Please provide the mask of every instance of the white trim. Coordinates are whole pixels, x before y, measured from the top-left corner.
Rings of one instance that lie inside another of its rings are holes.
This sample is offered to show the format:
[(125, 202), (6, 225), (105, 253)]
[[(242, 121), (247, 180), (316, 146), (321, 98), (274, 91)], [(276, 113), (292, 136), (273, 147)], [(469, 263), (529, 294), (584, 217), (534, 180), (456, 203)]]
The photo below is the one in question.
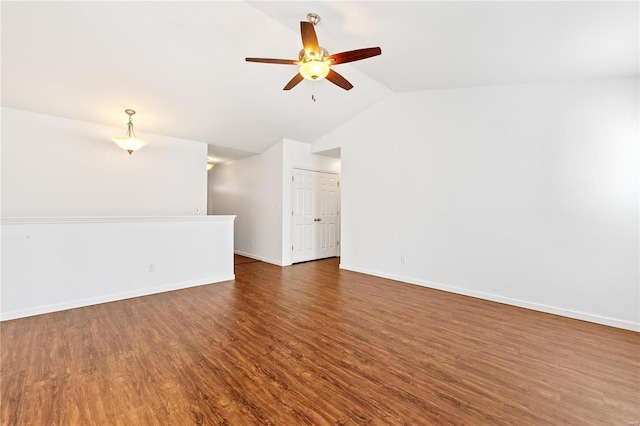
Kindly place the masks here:
[(188, 288), (234, 280), (235, 274), (225, 275), (194, 281), (181, 282), (159, 287), (144, 289), (136, 291), (78, 300), (15, 311), (0, 313), (0, 321), (4, 321), (9, 320), (43, 314), (111, 302), (160, 293)]
[(334, 170), (324, 169), (317, 169), (305, 166), (299, 166), (293, 165), (291, 168), (291, 173), (293, 176), (293, 170), (296, 169), (314, 172), (324, 173), (338, 175), (336, 176), (340, 177), (340, 172)]
[(237, 250), (234, 250), (234, 253), (242, 256), (247, 257), (267, 263), (273, 264), (279, 266), (289, 266), (292, 264), (290, 263), (286, 263), (272, 259), (261, 256), (254, 254), (241, 251)]
[(101, 223), (128, 223), (151, 222), (194, 222), (207, 221), (211, 222), (220, 221), (235, 221), (236, 215), (203, 215), (201, 216), (139, 216), (123, 217), (125, 216), (102, 217), (98, 216), (94, 217), (18, 217), (0, 218), (0, 225), (52, 224)]
[(476, 298), (505, 304), (566, 317), (614, 327), (633, 331), (640, 332), (640, 323), (608, 317), (547, 305), (481, 292), (470, 290), (448, 285), (397, 275), (346, 265), (341, 263), (338, 268), (342, 269), (365, 274), (430, 288)]

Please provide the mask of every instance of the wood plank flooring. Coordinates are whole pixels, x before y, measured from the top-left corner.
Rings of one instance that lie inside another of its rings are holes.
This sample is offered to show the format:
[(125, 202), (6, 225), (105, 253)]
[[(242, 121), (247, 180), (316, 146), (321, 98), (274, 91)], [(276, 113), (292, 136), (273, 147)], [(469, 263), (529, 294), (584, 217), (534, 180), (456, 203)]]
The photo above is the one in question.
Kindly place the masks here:
[(260, 262), (236, 264), (237, 280), (1, 323), (0, 388), (0, 425), (244, 425), (261, 424), (284, 425), (407, 425), (629, 425), (640, 420), (640, 334), (414, 286), (338, 269), (337, 258), (283, 268)]

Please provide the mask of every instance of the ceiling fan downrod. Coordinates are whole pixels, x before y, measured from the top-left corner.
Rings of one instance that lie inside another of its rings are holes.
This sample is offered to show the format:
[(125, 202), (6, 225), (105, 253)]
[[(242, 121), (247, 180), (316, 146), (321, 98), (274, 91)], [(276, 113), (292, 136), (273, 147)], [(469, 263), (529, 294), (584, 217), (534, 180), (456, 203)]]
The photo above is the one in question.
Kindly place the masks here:
[(307, 20), (315, 26), (319, 23), (321, 19), (320, 16), (314, 13), (311, 13), (307, 14)]

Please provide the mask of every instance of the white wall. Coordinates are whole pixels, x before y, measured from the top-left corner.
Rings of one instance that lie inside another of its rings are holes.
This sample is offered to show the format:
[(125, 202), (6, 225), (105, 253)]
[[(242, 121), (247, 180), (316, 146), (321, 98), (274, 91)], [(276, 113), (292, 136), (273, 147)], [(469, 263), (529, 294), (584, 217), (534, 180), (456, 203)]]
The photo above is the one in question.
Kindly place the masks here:
[(233, 216), (202, 216), (163, 217), (73, 218), (2, 219), (2, 298), (0, 306), (0, 319), (5, 320), (188, 287), (234, 279), (233, 244)]
[(395, 94), (319, 140), (313, 149), (341, 146), (342, 163), (342, 231), (341, 264), (343, 268), (625, 328), (640, 330), (639, 249), (638, 193), (639, 88), (638, 78), (547, 84), (431, 91)]
[(210, 172), (209, 190), (213, 214), (232, 214), (237, 215), (235, 227), (235, 239), (234, 248), (237, 253), (279, 265), (282, 263), (281, 253), (282, 199), (281, 185), (282, 179), (282, 154), (283, 144), (281, 140), (263, 153), (219, 165)]
[[(233, 279), (233, 218), (206, 217), (207, 180), (206, 167), (207, 144), (139, 132), (150, 144), (131, 156), (110, 140), (111, 136), (124, 134), (127, 126), (117, 128), (2, 107), (1, 208), (2, 217), (1, 266), (2, 299), (0, 305), (2, 320), (219, 281)], [(149, 263), (156, 265), (153, 273), (148, 272)]]
[(158, 135), (138, 133), (150, 142), (147, 146), (131, 155), (119, 148), (110, 138), (126, 133), (126, 124), (118, 128), (2, 107), (1, 171), (2, 217), (116, 216), (187, 215), (206, 214), (206, 162), (207, 144)]
[(253, 198), (254, 184), (259, 162), (259, 156), (255, 155), (234, 161), (217, 165), (209, 174), (209, 190), (210, 214), (226, 215), (231, 214), (237, 215), (234, 226), (234, 250), (244, 252), (252, 252), (251, 243), (254, 234), (253, 217), (254, 213)]
[(255, 175), (256, 179), (253, 186), (254, 215), (253, 219), (254, 233), (253, 246), (254, 252), (278, 263), (282, 263), (281, 253), (282, 213), (283, 215), (282, 204), (283, 196), (281, 191), (283, 151), (283, 145), (282, 140), (270, 148), (259, 156), (259, 167), (260, 173)]
[(213, 214), (230, 214), (237, 215), (235, 227), (235, 251), (240, 254), (282, 266), (291, 265), (291, 177), (293, 167), (334, 172), (339, 172), (340, 160), (323, 156), (311, 154), (309, 144), (283, 139), (263, 153), (217, 166), (210, 172), (209, 183), (210, 200)]

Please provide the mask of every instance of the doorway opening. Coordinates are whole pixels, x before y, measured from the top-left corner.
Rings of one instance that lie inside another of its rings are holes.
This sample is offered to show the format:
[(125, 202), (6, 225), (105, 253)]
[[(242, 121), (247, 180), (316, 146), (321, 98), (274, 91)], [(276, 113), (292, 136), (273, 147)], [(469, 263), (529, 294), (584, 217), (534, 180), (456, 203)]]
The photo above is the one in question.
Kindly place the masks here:
[(340, 232), (340, 208), (339, 175), (335, 173), (323, 172), (294, 168), (292, 174), (292, 219), (291, 223), (292, 263), (297, 263), (339, 256)]

